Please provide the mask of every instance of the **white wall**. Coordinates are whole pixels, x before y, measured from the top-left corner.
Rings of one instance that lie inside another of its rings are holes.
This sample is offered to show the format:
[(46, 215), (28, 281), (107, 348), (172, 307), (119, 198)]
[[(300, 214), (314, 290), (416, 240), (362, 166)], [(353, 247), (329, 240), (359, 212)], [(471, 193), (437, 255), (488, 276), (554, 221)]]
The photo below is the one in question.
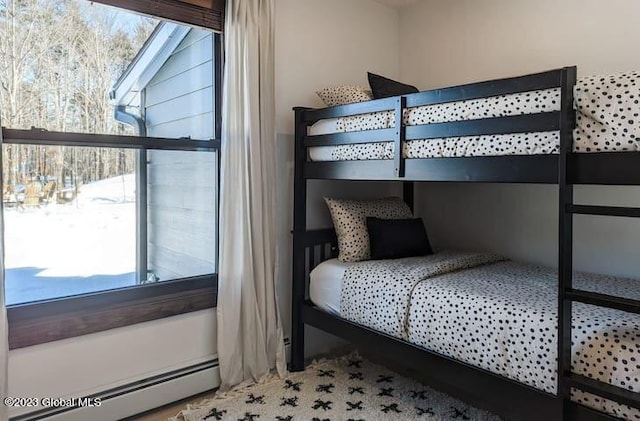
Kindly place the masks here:
[(640, 56), (635, 54), (640, 38), (636, 27), (640, 16), (640, 3), (634, 0), (532, 0), (422, 0), (410, 7), (402, 9), (400, 14), (401, 66), (402, 79), (425, 89), (499, 77), (516, 75), (568, 65), (578, 65), (579, 75), (617, 72), (640, 68)]
[[(368, 86), (367, 70), (394, 78), (399, 76), (398, 27), (398, 11), (389, 7), (369, 0), (276, 0), (276, 109), (278, 140), (278, 195), (280, 226), (279, 243), (281, 247), (280, 260), (281, 276), (280, 291), (282, 314), (288, 335), (290, 322), (291, 240), (293, 196), (293, 160), (294, 106), (323, 107), (322, 102), (314, 92), (328, 86), (345, 85), (357, 85)], [(364, 197), (375, 197), (398, 193), (396, 186), (383, 183), (353, 183), (319, 182), (310, 182), (308, 197), (309, 201), (308, 228), (329, 227), (331, 222), (321, 196)], [(335, 342), (329, 341), (325, 335), (314, 332), (307, 336), (307, 349), (311, 351), (324, 351)]]
[[(285, 245), (281, 259), (280, 293), (283, 320), (289, 326), (290, 300), (290, 240), (292, 189), (293, 105), (322, 106), (313, 91), (332, 84), (366, 84), (367, 70), (395, 77), (399, 76), (397, 11), (369, 0), (276, 0), (276, 80), (278, 136), (279, 201), (284, 207), (279, 211), (282, 219), (280, 238)], [(216, 357), (215, 310), (207, 310), (47, 344), (10, 351), (10, 395), (15, 396), (81, 396)], [(386, 185), (362, 188), (362, 183), (353, 183), (343, 189), (326, 183), (317, 187), (317, 194), (311, 198), (321, 212), (309, 222), (313, 226), (327, 226), (327, 216), (318, 194), (367, 195), (386, 195), (393, 190)], [(322, 337), (311, 335), (312, 349), (321, 350), (329, 343)], [(25, 411), (15, 411), (10, 414), (15, 415)]]
[(350, 84), (368, 86), (366, 71), (370, 71), (393, 77), (398, 77), (400, 64), (398, 49), (399, 38), (397, 10), (368, 0), (276, 0), (276, 90), (277, 132), (287, 134), (293, 134), (293, 106), (323, 107), (322, 103), (314, 91), (330, 86)]
[[(35, 346), (10, 351), (9, 362), (9, 395), (24, 397), (78, 397), (101, 391), (154, 375), (206, 361), (214, 357), (216, 347), (215, 310), (205, 310), (169, 318)], [(10, 411), (10, 416), (30, 411), (26, 409)], [(215, 382), (211, 379), (211, 388)]]
[[(640, 42), (640, 33), (637, 28), (640, 17), (640, 2), (633, 0), (602, 1), (598, 0), (424, 0), (400, 12), (401, 79), (425, 89), (530, 73), (568, 65), (577, 65), (579, 75), (611, 73), (640, 68), (640, 55), (635, 53)], [(553, 186), (444, 184), (421, 184), (419, 190), (420, 208), (428, 224), (429, 233), (436, 247), (456, 247), (489, 249), (518, 259), (555, 265), (557, 249), (557, 188)], [(584, 270), (637, 277), (640, 263), (636, 242), (640, 235), (640, 221), (580, 216), (575, 219), (576, 267)], [(640, 188), (602, 188), (579, 186), (576, 190), (576, 202), (640, 206)]]

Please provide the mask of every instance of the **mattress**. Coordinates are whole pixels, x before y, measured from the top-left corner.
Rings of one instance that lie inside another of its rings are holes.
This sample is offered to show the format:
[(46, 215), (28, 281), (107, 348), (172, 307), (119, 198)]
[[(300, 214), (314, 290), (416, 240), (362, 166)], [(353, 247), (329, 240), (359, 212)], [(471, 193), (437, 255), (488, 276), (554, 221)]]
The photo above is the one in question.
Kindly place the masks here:
[[(576, 128), (574, 132), (574, 152), (611, 152), (640, 151), (640, 122), (637, 117), (640, 110), (637, 99), (640, 95), (640, 76), (635, 71), (606, 76), (593, 76), (578, 79), (574, 91), (576, 114)], [(536, 91), (406, 109), (403, 116), (404, 125), (417, 125), (520, 115), (542, 112), (556, 111), (560, 110), (560, 93), (558, 88)], [(532, 133), (411, 140), (404, 143), (403, 154), (405, 158), (417, 158), (551, 154), (559, 152), (559, 132)], [(309, 148), (309, 158), (313, 161), (365, 160), (370, 159), (392, 159), (394, 155), (393, 141), (351, 145), (322, 146)], [(395, 126), (395, 111), (385, 111), (319, 121), (309, 128), (309, 135), (313, 135), (390, 128)]]
[[(553, 269), (505, 261), (501, 261), (472, 268), (440, 275), (419, 283), (411, 288), (405, 339), (425, 348), (529, 385), (549, 393), (556, 393), (556, 366), (557, 274)], [(640, 350), (640, 316), (609, 309), (574, 303), (573, 333), (573, 372), (639, 391), (640, 367), (635, 361)], [(344, 264), (334, 259), (319, 264), (311, 273), (310, 299), (319, 307), (334, 314), (340, 315), (344, 277), (348, 269), (365, 262)], [(576, 274), (574, 283), (577, 288), (640, 299), (640, 285), (638, 281), (586, 274)], [(578, 391), (573, 391), (573, 399), (593, 408), (628, 419), (640, 419), (640, 411)], [(397, 289), (392, 292), (374, 293), (381, 297), (370, 318), (381, 319), (382, 307), (397, 305)], [(397, 284), (387, 278), (385, 284), (395, 289)]]
[(340, 315), (340, 301), (343, 276), (350, 263), (341, 262), (335, 258), (323, 262), (310, 272), (310, 278), (309, 293), (311, 301), (317, 306), (328, 313), (336, 315)]

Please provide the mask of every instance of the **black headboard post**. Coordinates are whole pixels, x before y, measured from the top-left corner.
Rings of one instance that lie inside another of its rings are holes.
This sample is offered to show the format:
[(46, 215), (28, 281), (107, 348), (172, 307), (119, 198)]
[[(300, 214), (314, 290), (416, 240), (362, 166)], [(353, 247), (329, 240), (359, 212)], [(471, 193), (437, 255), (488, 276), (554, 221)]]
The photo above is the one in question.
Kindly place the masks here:
[(306, 292), (306, 255), (304, 238), (306, 229), (306, 215), (307, 181), (304, 175), (305, 163), (307, 159), (307, 152), (304, 143), (304, 139), (307, 133), (307, 124), (304, 118), (305, 112), (309, 108), (295, 107), (294, 165), (294, 198), (293, 233), (293, 258), (291, 343), (291, 371), (300, 371), (304, 369), (304, 323), (302, 313)]
[(396, 177), (401, 178), (405, 176), (405, 160), (403, 152), (406, 136), (406, 131), (403, 118), (406, 105), (406, 97), (401, 96), (396, 99), (395, 110), (394, 156), (394, 171)]

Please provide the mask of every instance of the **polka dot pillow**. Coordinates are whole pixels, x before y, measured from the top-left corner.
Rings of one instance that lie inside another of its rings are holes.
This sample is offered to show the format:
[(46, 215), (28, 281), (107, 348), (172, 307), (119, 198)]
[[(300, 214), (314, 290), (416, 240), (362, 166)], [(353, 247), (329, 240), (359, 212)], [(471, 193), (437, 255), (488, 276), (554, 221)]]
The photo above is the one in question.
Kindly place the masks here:
[(371, 91), (366, 88), (355, 86), (338, 86), (324, 89), (316, 92), (316, 93), (328, 107), (353, 103), (368, 101), (374, 99)]
[(636, 71), (605, 76), (592, 76), (580, 78), (574, 90), (577, 122), (574, 145), (576, 152), (636, 151), (640, 150), (640, 117), (638, 109), (640, 101), (640, 73)]
[(366, 217), (372, 217), (386, 219), (408, 219), (413, 218), (412, 212), (407, 204), (397, 197), (390, 197), (373, 200), (345, 200), (325, 198), (331, 214), (338, 241), (339, 254), (338, 259), (343, 262), (356, 262), (370, 259), (370, 250), (369, 237), (366, 224)]

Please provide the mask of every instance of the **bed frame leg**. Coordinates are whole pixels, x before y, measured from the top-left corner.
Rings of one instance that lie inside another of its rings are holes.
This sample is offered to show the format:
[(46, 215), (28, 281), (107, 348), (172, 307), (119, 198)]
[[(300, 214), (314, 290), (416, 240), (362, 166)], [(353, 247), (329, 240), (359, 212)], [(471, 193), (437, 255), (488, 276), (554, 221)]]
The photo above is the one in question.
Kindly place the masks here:
[(305, 271), (306, 265), (306, 254), (304, 246), (300, 240), (301, 233), (294, 233), (293, 269), (292, 302), (291, 333), (291, 359), (290, 370), (295, 372), (304, 370), (304, 346), (305, 324), (303, 318), (303, 309), (306, 293)]
[(305, 325), (303, 317), (303, 311), (306, 295), (306, 250), (301, 237), (305, 234), (294, 231), (293, 254), (292, 303), (291, 334), (291, 360), (290, 369), (294, 372), (304, 370), (304, 354)]
[(307, 270), (306, 266), (306, 250), (304, 242), (304, 236), (306, 229), (306, 213), (307, 185), (303, 170), (307, 159), (307, 151), (304, 145), (304, 139), (307, 133), (307, 124), (304, 118), (306, 108), (299, 107), (295, 109), (294, 166), (294, 204), (293, 227), (292, 313), (291, 317), (291, 360), (290, 369), (294, 372), (304, 370), (304, 341), (305, 327), (303, 317), (303, 310), (306, 299)]
[(292, 326), (291, 352), (290, 367), (290, 371), (294, 372), (303, 371), (305, 367), (304, 360), (304, 324), (302, 323), (298, 326)]

